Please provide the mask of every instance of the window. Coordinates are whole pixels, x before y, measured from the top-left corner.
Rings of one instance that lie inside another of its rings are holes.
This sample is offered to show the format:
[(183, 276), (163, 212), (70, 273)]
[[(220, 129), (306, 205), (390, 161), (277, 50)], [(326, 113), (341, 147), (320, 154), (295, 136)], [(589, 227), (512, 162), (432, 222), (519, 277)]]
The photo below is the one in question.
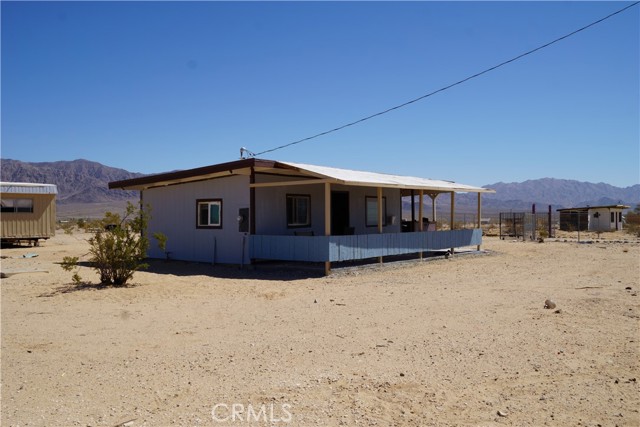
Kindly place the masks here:
[(197, 228), (222, 228), (222, 199), (199, 199), (197, 202)]
[(612, 212), (610, 214), (610, 222), (613, 223), (615, 222), (615, 214), (616, 213)]
[(620, 222), (621, 224), (622, 220), (622, 212), (618, 212), (618, 222)]
[[(373, 227), (378, 225), (378, 201), (377, 197), (372, 197), (366, 196), (366, 202), (365, 211), (366, 219), (365, 217), (367, 227)], [(386, 203), (386, 197), (382, 197), (382, 214), (383, 226), (387, 226)]]
[(287, 227), (309, 227), (311, 224), (310, 199), (310, 195), (287, 195), (286, 198), (287, 220)]
[(33, 213), (33, 199), (3, 199), (0, 201), (1, 209), (1, 213)]

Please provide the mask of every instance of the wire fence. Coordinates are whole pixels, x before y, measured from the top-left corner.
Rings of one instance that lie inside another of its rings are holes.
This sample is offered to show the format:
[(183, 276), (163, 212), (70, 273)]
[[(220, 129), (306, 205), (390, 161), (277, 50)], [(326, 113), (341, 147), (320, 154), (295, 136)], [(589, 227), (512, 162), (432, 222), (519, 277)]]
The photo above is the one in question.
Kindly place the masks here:
[(537, 240), (541, 238), (555, 237), (556, 226), (557, 222), (554, 215), (547, 213), (506, 212), (499, 213), (499, 235), (501, 239), (509, 237), (526, 240)]

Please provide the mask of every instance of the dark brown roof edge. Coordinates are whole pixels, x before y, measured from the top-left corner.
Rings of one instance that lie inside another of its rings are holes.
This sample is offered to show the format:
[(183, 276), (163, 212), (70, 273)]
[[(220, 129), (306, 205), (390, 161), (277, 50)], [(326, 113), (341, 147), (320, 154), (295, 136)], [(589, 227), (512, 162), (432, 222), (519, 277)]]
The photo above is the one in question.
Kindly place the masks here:
[(580, 207), (568, 208), (564, 208), (556, 209), (556, 211), (560, 212), (564, 211), (585, 212), (589, 210), (590, 209), (604, 209), (609, 208), (628, 209), (631, 207), (630, 206), (619, 204), (617, 205), (610, 205), (594, 206)]
[(200, 176), (218, 173), (220, 172), (253, 167), (273, 167), (276, 162), (269, 160), (250, 158), (224, 163), (173, 172), (162, 173), (124, 180), (109, 182), (108, 189), (123, 189), (127, 187), (151, 185), (165, 181), (185, 179)]

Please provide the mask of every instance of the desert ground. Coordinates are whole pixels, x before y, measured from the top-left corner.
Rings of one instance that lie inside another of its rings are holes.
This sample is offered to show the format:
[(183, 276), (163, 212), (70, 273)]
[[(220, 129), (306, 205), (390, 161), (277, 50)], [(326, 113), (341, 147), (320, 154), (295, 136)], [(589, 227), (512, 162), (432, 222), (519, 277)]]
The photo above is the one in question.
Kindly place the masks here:
[[(97, 286), (98, 276), (85, 264), (79, 273), (89, 284), (76, 287), (59, 263), (66, 254), (88, 259), (87, 233), (61, 234), (39, 246), (2, 249), (2, 271), (37, 270), (47, 271), (15, 274), (1, 280), (1, 420), (3, 426), (235, 426), (247, 425), (344, 426), (640, 426), (640, 332), (640, 241), (625, 234), (581, 235), (582, 244), (569, 235), (541, 243), (485, 238), (485, 252), (339, 269), (327, 278), (307, 270), (260, 266), (256, 270), (173, 261), (153, 261), (149, 270), (136, 273), (130, 286), (119, 288)], [(554, 309), (543, 308), (546, 298), (557, 303)]]

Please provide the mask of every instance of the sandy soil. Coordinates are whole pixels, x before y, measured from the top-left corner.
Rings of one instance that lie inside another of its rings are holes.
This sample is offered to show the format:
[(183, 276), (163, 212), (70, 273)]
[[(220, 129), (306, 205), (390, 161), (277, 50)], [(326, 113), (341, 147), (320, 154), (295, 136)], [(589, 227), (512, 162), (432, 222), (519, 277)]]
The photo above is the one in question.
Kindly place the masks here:
[[(528, 426), (640, 426), (640, 363), (639, 304), (640, 242), (619, 234), (607, 234), (598, 243), (578, 244), (570, 236), (537, 244), (485, 238), (487, 253), (339, 270), (326, 279), (307, 272), (260, 268), (256, 271), (179, 262), (154, 262), (150, 271), (135, 274), (133, 285), (125, 288), (73, 287), (69, 275), (57, 263), (66, 255), (87, 254), (86, 234), (60, 235), (36, 248), (3, 249), (2, 272), (39, 268), (49, 273), (21, 273), (1, 280), (1, 320), (2, 426), (190, 426), (291, 425)], [(84, 265), (79, 274), (97, 284), (97, 276)], [(543, 309), (546, 298), (555, 300), (557, 309)], [(26, 253), (38, 253), (36, 258), (19, 258)]]

